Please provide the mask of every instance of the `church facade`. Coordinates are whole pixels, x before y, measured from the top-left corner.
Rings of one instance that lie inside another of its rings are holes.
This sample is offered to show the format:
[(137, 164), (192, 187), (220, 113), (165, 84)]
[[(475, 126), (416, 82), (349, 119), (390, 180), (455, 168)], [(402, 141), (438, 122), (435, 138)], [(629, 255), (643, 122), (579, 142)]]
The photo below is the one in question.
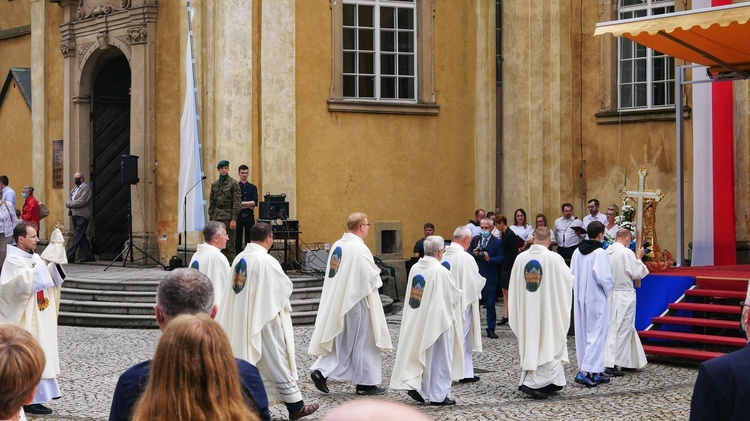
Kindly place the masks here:
[[(485, 0), (273, 0), (195, 0), (192, 24), (206, 198), (219, 160), (230, 160), (230, 175), (236, 178), (237, 167), (245, 163), (260, 193), (287, 194), (292, 219), (298, 219), (305, 243), (332, 243), (343, 233), (346, 216), (353, 211), (367, 212), (373, 225), (367, 243), (378, 255), (409, 256), (425, 222), (433, 222), (445, 238), (472, 217), (474, 208), (500, 209), (511, 219), (515, 208), (525, 208), (531, 222), (539, 211), (554, 221), (563, 202), (571, 202), (581, 218), (588, 198), (622, 205), (618, 195), (627, 170), (629, 187), (640, 164), (650, 169), (646, 187), (660, 188), (667, 194), (659, 207), (657, 227), (663, 248), (674, 249), (675, 153), (674, 99), (670, 97), (669, 59), (654, 55), (624, 57), (616, 39), (592, 37), (595, 23), (644, 12), (625, 0), (528, 3)], [(43, 234), (57, 221), (69, 225), (64, 206), (76, 171), (83, 171), (93, 188), (92, 235), (101, 255), (118, 251), (127, 237), (127, 208), (130, 203), (136, 244), (166, 262), (181, 242), (177, 224), (180, 121), (187, 86), (184, 61), (189, 33), (187, 2), (146, 0), (33, 0), (0, 3), (0, 75), (7, 76), (12, 68), (30, 69), (31, 105), (11, 91), (0, 104), (0, 141), (7, 152), (3, 168), (14, 189), (31, 184), (53, 214), (43, 221)], [(121, 184), (119, 155), (138, 155), (138, 185)], [(736, 124), (737, 175), (747, 171), (747, 124)], [(734, 81), (736, 108), (738, 122), (747, 122), (747, 83)], [(652, 77), (624, 82), (618, 75), (629, 63), (639, 70), (644, 63)], [(737, 216), (747, 214), (747, 186), (737, 181)], [(662, 7), (685, 8), (684, 3), (649, 0), (645, 14)], [(738, 217), (738, 241), (750, 238), (745, 220)], [(686, 165), (686, 203), (691, 204), (691, 170)], [(687, 205), (686, 231), (689, 242), (692, 219)], [(196, 234), (188, 235), (189, 245), (201, 241)], [(690, 146), (690, 110), (685, 124)]]

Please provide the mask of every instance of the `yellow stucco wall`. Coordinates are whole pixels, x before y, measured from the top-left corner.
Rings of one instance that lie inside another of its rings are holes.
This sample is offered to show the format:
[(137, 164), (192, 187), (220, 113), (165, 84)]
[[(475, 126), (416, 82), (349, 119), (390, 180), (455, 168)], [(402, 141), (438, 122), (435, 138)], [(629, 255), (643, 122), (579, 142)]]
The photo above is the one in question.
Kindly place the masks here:
[(22, 26), (30, 25), (30, 1), (5, 1), (0, 4), (0, 30), (4, 30)]
[(297, 58), (297, 210), (304, 241), (333, 243), (345, 230), (345, 220), (352, 211), (367, 212), (372, 228), (366, 243), (375, 250), (375, 224), (379, 221), (398, 221), (402, 222), (403, 254), (410, 257), (414, 242), (423, 236), (423, 223), (429, 221), (436, 225), (436, 233), (449, 238), (457, 226), (465, 223), (473, 215), (474, 191), (474, 146), (475, 20), (473, 2), (437, 1), (434, 25), (434, 64), (436, 101), (441, 107), (438, 116), (417, 116), (328, 112), (326, 103), (331, 85), (331, 11), (326, 0), (297, 2), (296, 14), (299, 18), (296, 26)]
[(16, 192), (17, 198), (16, 208), (22, 208), (24, 200), (21, 196), (23, 186), (31, 184), (31, 159), (28, 147), (31, 142), (31, 112), (27, 105), (19, 88), (15, 83), (11, 82), (10, 88), (0, 109), (0, 127), (3, 128), (0, 143), (0, 147), (3, 151), (3, 156), (1, 173), (8, 176), (10, 186)]
[(186, 26), (180, 19), (180, 4), (176, 2), (160, 2), (156, 38), (156, 96), (155, 100), (156, 142), (156, 170), (157, 236), (159, 247), (159, 257), (167, 259), (175, 253), (178, 242), (177, 233), (177, 219), (180, 125), (182, 109), (181, 84), (184, 78), (180, 54), (182, 42), (179, 36), (181, 25)]
[[(63, 139), (63, 117), (64, 109), (63, 105), (64, 89), (63, 83), (64, 75), (63, 65), (64, 61), (60, 48), (61, 37), (59, 27), (63, 22), (63, 9), (56, 4), (47, 3), (46, 8), (47, 12), (46, 39), (46, 64), (45, 71), (46, 97), (47, 133), (44, 140), (46, 151), (44, 167), (36, 170), (44, 171), (45, 193), (38, 198), (44, 201), (51, 213), (49, 217), (45, 219), (47, 238), (51, 232), (56, 221), (66, 225), (71, 223), (64, 204), (68, 197), (68, 193), (61, 188), (53, 189), (52, 184), (52, 141), (60, 139), (67, 143), (70, 139)], [(63, 174), (64, 178), (72, 179), (74, 174)]]

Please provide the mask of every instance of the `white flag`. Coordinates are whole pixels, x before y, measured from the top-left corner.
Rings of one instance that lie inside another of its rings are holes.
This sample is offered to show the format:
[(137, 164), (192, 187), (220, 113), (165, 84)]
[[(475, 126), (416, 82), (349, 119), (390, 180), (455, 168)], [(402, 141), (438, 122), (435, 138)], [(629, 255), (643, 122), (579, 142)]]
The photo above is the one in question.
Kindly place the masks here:
[[(178, 230), (183, 231), (197, 231), (202, 230), (205, 224), (205, 208), (202, 179), (203, 175), (201, 157), (201, 147), (199, 134), (197, 106), (195, 102), (196, 90), (193, 72), (193, 56), (190, 34), (187, 42), (185, 68), (186, 74), (186, 85), (184, 106), (180, 126), (180, 157), (178, 207), (179, 212), (178, 219)], [(191, 22), (193, 15), (193, 10), (190, 6), (188, 10)]]

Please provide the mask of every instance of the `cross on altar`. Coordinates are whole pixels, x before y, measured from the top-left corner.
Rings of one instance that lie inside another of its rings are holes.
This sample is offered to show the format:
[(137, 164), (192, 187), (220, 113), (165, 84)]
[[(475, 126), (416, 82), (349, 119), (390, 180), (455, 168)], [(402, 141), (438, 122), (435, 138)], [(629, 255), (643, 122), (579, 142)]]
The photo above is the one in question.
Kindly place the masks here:
[(659, 189), (652, 191), (644, 189), (645, 185), (645, 178), (648, 173), (644, 166), (641, 166), (638, 171), (638, 186), (636, 191), (628, 190), (624, 186), (621, 191), (621, 196), (623, 200), (632, 199), (636, 202), (636, 250), (642, 246), (643, 236), (643, 207), (644, 199), (652, 199), (656, 202), (658, 202), (664, 197), (664, 193)]

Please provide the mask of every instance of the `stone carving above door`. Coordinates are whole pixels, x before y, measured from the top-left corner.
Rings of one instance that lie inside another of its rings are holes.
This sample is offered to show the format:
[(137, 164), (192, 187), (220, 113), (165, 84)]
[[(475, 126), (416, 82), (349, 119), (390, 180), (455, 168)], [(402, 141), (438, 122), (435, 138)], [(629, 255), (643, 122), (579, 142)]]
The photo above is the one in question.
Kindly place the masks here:
[(107, 15), (116, 12), (127, 10), (131, 7), (131, 0), (80, 0), (76, 15), (76, 20), (83, 20), (104, 15)]

